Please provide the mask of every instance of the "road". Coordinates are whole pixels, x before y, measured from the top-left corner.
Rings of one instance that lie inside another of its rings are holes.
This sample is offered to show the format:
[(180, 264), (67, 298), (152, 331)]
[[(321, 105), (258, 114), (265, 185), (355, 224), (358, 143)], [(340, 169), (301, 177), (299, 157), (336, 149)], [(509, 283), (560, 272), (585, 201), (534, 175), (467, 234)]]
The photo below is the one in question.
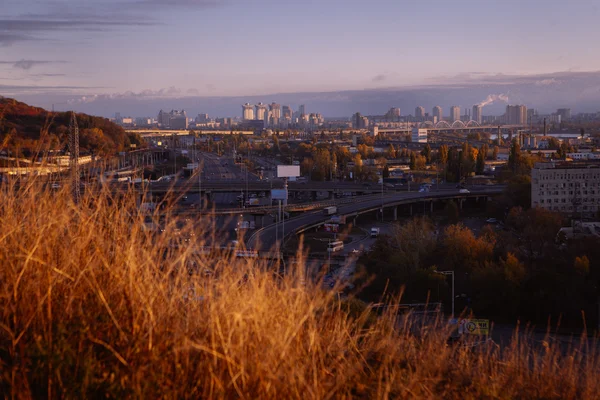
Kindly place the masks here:
[[(505, 188), (497, 187), (493, 188), (489, 187), (483, 187), (481, 188), (470, 188), (470, 194), (460, 194), (457, 189), (423, 193), (417, 192), (411, 192), (389, 193), (383, 197), (383, 202), (387, 205), (400, 204), (404, 201), (432, 198), (432, 199), (456, 196), (466, 197), (481, 194), (494, 194), (499, 193)], [(277, 239), (281, 237), (281, 232), (276, 232), (284, 228), (282, 224), (277, 225), (273, 224), (257, 231), (248, 240), (248, 247), (261, 251), (265, 251), (273, 249), (276, 245)], [(323, 214), (323, 210), (311, 211), (285, 221), (285, 229), (286, 235), (296, 231), (304, 227), (322, 223), (330, 218)], [(382, 198), (375, 196), (369, 196), (368, 200), (359, 201), (362, 199), (357, 198), (357, 202), (338, 206), (338, 215), (348, 215), (367, 210), (376, 209), (382, 205)]]

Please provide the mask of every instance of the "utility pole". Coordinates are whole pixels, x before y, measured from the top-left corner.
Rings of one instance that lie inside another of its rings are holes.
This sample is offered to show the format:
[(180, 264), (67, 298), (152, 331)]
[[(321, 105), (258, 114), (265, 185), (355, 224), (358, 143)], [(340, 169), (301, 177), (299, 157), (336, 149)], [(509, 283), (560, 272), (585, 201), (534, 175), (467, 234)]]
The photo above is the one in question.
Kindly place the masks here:
[(74, 203), (78, 204), (81, 198), (80, 187), (79, 157), (79, 131), (76, 116), (74, 112), (71, 112), (71, 119), (69, 129), (69, 143), (70, 159), (69, 157), (71, 173), (72, 196)]

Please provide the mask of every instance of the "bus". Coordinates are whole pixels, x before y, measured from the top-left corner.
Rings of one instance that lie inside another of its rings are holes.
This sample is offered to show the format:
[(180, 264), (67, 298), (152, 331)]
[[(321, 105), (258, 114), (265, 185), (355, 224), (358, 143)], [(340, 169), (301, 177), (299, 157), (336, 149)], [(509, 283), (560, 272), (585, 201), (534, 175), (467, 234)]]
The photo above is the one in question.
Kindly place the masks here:
[(328, 247), (327, 251), (330, 252), (334, 252), (338, 251), (343, 250), (344, 246), (344, 245), (343, 241), (334, 241), (329, 243), (328, 242)]

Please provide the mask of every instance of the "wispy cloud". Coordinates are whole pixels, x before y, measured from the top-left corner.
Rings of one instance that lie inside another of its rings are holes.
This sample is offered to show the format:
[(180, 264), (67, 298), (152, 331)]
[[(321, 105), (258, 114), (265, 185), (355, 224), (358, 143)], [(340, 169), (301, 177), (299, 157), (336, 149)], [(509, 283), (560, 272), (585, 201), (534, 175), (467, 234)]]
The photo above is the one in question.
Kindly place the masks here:
[(190, 93), (183, 94), (181, 89), (174, 87), (167, 88), (163, 88), (158, 90), (153, 90), (149, 89), (138, 92), (129, 91), (121, 93), (87, 95), (69, 100), (69, 104), (83, 104), (92, 103), (100, 100), (119, 99), (142, 99), (167, 98), (190, 97)]
[(386, 80), (387, 78), (387, 76), (383, 74), (379, 74), (375, 76), (372, 79), (373, 82), (381, 82)]
[(49, 64), (59, 64), (66, 63), (66, 61), (58, 61), (36, 60), (22, 59), (17, 61), (0, 61), (0, 65), (11, 65), (14, 69), (29, 70), (35, 66)]

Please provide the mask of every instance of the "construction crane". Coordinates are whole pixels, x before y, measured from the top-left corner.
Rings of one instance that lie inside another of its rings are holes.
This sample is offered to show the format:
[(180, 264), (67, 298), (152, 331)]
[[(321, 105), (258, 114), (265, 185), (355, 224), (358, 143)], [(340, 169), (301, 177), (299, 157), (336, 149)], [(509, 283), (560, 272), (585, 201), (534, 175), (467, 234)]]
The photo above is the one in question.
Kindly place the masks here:
[(71, 176), (71, 187), (73, 200), (75, 204), (78, 204), (81, 198), (80, 187), (79, 157), (79, 132), (76, 115), (72, 110), (69, 128), (69, 151), (70, 153), (69, 164)]

